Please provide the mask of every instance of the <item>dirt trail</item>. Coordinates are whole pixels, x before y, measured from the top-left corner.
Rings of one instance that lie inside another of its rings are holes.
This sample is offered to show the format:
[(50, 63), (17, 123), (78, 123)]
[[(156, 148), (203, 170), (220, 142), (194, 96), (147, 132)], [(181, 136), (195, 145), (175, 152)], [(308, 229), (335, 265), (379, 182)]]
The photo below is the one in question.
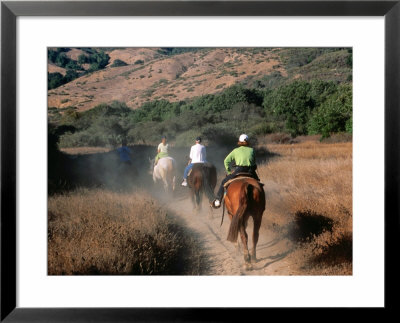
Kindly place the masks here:
[[(281, 237), (261, 225), (259, 240), (257, 246), (257, 262), (252, 265), (252, 269), (246, 269), (243, 258), (243, 252), (237, 250), (236, 245), (226, 240), (229, 226), (230, 220), (226, 213), (222, 227), (221, 225), (222, 208), (215, 210), (210, 207), (205, 201), (203, 201), (202, 210), (196, 213), (188, 196), (185, 188), (178, 188), (182, 196), (170, 202), (166, 203), (166, 206), (182, 219), (185, 225), (192, 231), (196, 232), (208, 258), (209, 266), (205, 272), (205, 275), (287, 275), (294, 274), (289, 261), (287, 258), (291, 251), (291, 243), (286, 239)], [(247, 231), (249, 238), (249, 250), (252, 245), (252, 241), (253, 223), (251, 217), (248, 222)]]

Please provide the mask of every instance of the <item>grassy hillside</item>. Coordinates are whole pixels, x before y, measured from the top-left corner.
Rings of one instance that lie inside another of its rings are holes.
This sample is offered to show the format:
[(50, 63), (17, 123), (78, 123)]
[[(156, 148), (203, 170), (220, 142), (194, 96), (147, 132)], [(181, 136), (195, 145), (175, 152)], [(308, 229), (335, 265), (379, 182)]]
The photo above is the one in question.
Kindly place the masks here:
[[(166, 99), (172, 102), (184, 100), (203, 95), (216, 93), (228, 87), (241, 82), (251, 83), (269, 76), (278, 74), (288, 81), (295, 79), (316, 79), (345, 81), (351, 72), (351, 66), (347, 66), (346, 62), (350, 54), (346, 50), (332, 49), (317, 49), (309, 53), (311, 49), (296, 49), (240, 48), (208, 48), (188, 50), (149, 48), (127, 48), (125, 49), (105, 50), (104, 53), (109, 56), (109, 61), (99, 70), (95, 70), (93, 64), (86, 68), (90, 73), (80, 75), (67, 83), (49, 91), (48, 106), (62, 108), (73, 106), (80, 110), (87, 110), (101, 103), (109, 103), (115, 100), (125, 102), (129, 108), (138, 108), (145, 102), (161, 99)], [(76, 49), (71, 49), (63, 54), (74, 53), (73, 58), (89, 55), (84, 51), (79, 56)], [(127, 65), (113, 67), (114, 60), (123, 61)], [(49, 69), (53, 68), (50, 60)], [(70, 101), (65, 102), (66, 95)], [(304, 60), (310, 63), (305, 64)], [(95, 50), (100, 53), (99, 49)]]

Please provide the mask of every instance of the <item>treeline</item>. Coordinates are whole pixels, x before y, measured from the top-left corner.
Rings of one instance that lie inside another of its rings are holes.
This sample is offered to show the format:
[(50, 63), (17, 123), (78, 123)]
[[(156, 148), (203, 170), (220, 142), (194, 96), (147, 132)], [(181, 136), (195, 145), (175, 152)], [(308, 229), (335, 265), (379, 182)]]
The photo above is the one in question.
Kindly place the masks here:
[(51, 107), (49, 111), (50, 122), (60, 125), (68, 125), (73, 129), (60, 137), (60, 145), (65, 147), (72, 146), (94, 146), (117, 145), (123, 138), (127, 138), (129, 142), (153, 144), (159, 141), (161, 135), (165, 135), (178, 146), (191, 144), (194, 138), (199, 135), (216, 144), (231, 144), (242, 131), (254, 137), (270, 133), (285, 132), (294, 136), (312, 134), (320, 134), (325, 137), (338, 132), (352, 132), (352, 85), (315, 80), (310, 82), (298, 81), (272, 88), (247, 88), (241, 85), (235, 85), (217, 94), (200, 96), (190, 101), (170, 102), (163, 99), (146, 103), (134, 111), (121, 102), (114, 102), (110, 104), (101, 104), (90, 110), (80, 113), (73, 107), (61, 110)]
[[(69, 48), (60, 48), (53, 49), (48, 49), (48, 60), (58, 66), (66, 69), (66, 74), (64, 75), (58, 72), (52, 73), (48, 73), (48, 89), (53, 89), (69, 82), (89, 72), (93, 72), (104, 68), (109, 62), (110, 56), (103, 51), (90, 48), (79, 48), (84, 52), (78, 58), (78, 60), (74, 60), (68, 57), (66, 53), (71, 49)], [(89, 68), (85, 70), (82, 66), (84, 64), (90, 64)]]

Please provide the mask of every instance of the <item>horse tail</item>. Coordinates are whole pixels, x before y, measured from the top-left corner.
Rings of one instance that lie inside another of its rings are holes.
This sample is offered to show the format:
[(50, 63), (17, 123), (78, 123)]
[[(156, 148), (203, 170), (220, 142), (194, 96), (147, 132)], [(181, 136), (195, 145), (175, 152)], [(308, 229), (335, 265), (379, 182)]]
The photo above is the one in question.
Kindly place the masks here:
[(207, 172), (205, 171), (205, 167), (203, 167), (201, 168), (203, 180), (203, 185), (204, 191), (207, 196), (209, 200), (209, 202), (212, 202), (215, 198), (214, 192), (211, 186), (208, 175), (211, 175), (211, 169)]
[(243, 216), (247, 209), (249, 200), (251, 195), (252, 195), (252, 187), (248, 182), (244, 182), (241, 186), (240, 190), (239, 199), (239, 207), (234, 215), (230, 224), (227, 240), (231, 242), (236, 242), (238, 238), (238, 233), (240, 228), (243, 224)]

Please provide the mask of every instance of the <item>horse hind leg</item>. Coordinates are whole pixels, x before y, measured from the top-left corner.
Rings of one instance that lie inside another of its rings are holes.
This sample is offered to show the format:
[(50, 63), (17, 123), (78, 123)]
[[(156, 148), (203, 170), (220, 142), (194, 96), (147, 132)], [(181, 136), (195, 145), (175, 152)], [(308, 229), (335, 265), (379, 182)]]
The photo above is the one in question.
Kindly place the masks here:
[(175, 191), (176, 183), (176, 176), (173, 176), (172, 181), (172, 190)]
[(169, 187), (168, 182), (166, 178), (167, 177), (163, 177), (163, 184), (165, 193), (169, 193), (168, 192)]
[(240, 235), (243, 245), (243, 250), (244, 260), (246, 264), (250, 263), (250, 254), (248, 248), (248, 236), (244, 225), (241, 225), (240, 230)]
[(259, 231), (261, 224), (261, 217), (254, 219), (253, 236), (253, 246), (251, 256), (251, 262), (257, 262), (256, 253), (256, 246), (258, 242), (259, 235)]

